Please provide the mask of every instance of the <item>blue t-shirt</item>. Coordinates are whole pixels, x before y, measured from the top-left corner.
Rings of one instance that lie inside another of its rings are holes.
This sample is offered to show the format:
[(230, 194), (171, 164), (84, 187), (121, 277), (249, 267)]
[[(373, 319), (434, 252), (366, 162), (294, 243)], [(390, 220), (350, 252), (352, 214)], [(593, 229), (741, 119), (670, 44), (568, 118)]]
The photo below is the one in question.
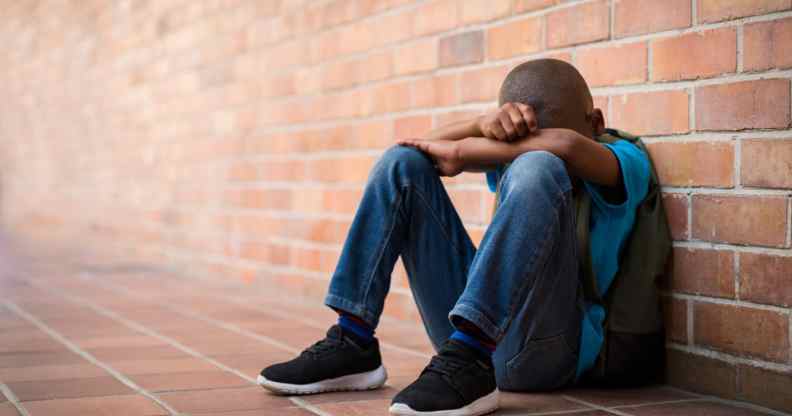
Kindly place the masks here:
[[(590, 223), (590, 246), (592, 265), (599, 291), (604, 295), (612, 282), (618, 269), (620, 255), (635, 221), (636, 210), (647, 194), (651, 170), (648, 156), (640, 148), (625, 140), (618, 140), (611, 144), (602, 144), (613, 152), (619, 163), (626, 198), (619, 204), (608, 203), (602, 195), (602, 188), (598, 185), (584, 181), (584, 186), (591, 196), (592, 201)], [(579, 357), (576, 376), (578, 377), (593, 366), (603, 342), (603, 324), (605, 313), (603, 306), (587, 303), (582, 321)], [(498, 181), (505, 170), (505, 165), (487, 173), (487, 180), (490, 190), (494, 192)]]

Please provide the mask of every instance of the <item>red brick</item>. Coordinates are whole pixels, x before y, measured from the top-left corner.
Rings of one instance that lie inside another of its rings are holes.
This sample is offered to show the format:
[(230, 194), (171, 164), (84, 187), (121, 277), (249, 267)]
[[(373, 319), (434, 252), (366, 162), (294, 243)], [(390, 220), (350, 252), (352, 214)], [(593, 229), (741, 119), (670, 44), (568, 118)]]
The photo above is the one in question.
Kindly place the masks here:
[(459, 74), (451, 74), (420, 78), (414, 81), (411, 86), (412, 106), (416, 108), (431, 107), (441, 107), (453, 105), (459, 102)]
[(671, 285), (672, 291), (718, 297), (735, 298), (734, 252), (723, 250), (692, 249), (678, 247), (673, 250), (673, 271)]
[(667, 193), (663, 195), (663, 201), (665, 210), (673, 240), (686, 240), (688, 236), (689, 225), (688, 222), (688, 198), (686, 194)]
[(309, 173), (308, 177), (313, 180), (325, 182), (365, 182), (369, 172), (376, 160), (374, 156), (363, 155), (359, 156), (346, 157), (342, 159), (320, 159), (312, 161), (309, 165)]
[(467, 0), (463, 2), (459, 2), (461, 8), (460, 13), (462, 22), (466, 24), (492, 20), (507, 15), (511, 10), (512, 4), (512, 0)]
[(665, 31), (665, 30), (689, 27), (691, 23), (691, 13), (690, 0), (668, 0), (661, 2), (653, 0), (620, 0), (615, 3), (614, 26), (615, 36), (620, 37)]
[(746, 25), (744, 29), (743, 48), (743, 70), (748, 71), (755, 71), (776, 68), (787, 68), (792, 67), (792, 56), (789, 52), (789, 46), (792, 42), (792, 18), (769, 21)]
[(734, 130), (764, 128), (787, 128), (790, 123), (790, 81), (785, 79), (767, 79), (765, 80), (749, 81), (727, 84), (700, 87), (696, 89), (696, 127), (700, 130)]
[(687, 79), (706, 78), (725, 73), (731, 73), (736, 71), (737, 54), (736, 47), (737, 42), (736, 30), (732, 27), (686, 34), (675, 37), (658, 39), (651, 42), (653, 58), (652, 73), (652, 81), (671, 81)]
[(741, 181), (743, 185), (749, 186), (775, 188), (792, 188), (792, 140), (746, 140), (742, 142), (741, 173)]
[(672, 385), (685, 389), (705, 394), (715, 395), (727, 399), (733, 399), (736, 395), (736, 368), (734, 364), (669, 348), (667, 352), (667, 381)]
[(695, 302), (694, 307), (694, 340), (697, 345), (706, 346), (740, 356), (756, 357), (777, 362), (786, 362), (789, 357), (790, 346), (789, 341), (789, 320), (787, 315), (772, 311), (739, 306), (701, 302)]
[(786, 256), (778, 256), (770, 254), (742, 253), (740, 257), (740, 298), (754, 302), (788, 307), (792, 305), (792, 257)]
[(664, 322), (666, 329), (666, 335), (669, 340), (681, 343), (687, 343), (687, 300), (676, 299), (669, 297), (663, 297), (662, 302), (664, 314)]
[(394, 124), (394, 133), (396, 139), (413, 138), (420, 138), (427, 134), (431, 130), (432, 124), (432, 116), (428, 115), (420, 115), (418, 116), (410, 116), (397, 119)]
[(413, 14), (411, 10), (383, 15), (373, 20), (373, 27), (374, 45), (380, 45), (390, 44), (408, 39), (412, 36), (412, 31), (409, 29), (413, 22)]
[(484, 219), (481, 201), (485, 194), (478, 190), (449, 189), (448, 192), (453, 204), (463, 221), (468, 222), (482, 222)]
[(464, 102), (496, 100), (503, 80), (508, 72), (508, 67), (504, 66), (486, 68), (469, 71), (462, 73), (460, 82), (461, 92), (461, 101)]
[(610, 116), (612, 125), (638, 135), (652, 135), (682, 133), (689, 131), (689, 102), (687, 92), (682, 90), (666, 91), (639, 93), (611, 97), (612, 114)]
[[(412, 32), (413, 36), (420, 36), (449, 30), (454, 28), (458, 24), (460, 3), (454, 0), (434, 0), (425, 3), (413, 11), (412, 16)], [(396, 30), (404, 31), (407, 27), (401, 27)]]
[(403, 75), (427, 71), (437, 67), (437, 42), (433, 39), (424, 39), (401, 46), (395, 50), (394, 69), (395, 75)]
[(659, 142), (648, 144), (647, 146), (661, 183), (668, 186), (699, 186), (732, 187), (734, 180), (734, 150), (732, 142)]
[(739, 399), (746, 400), (770, 408), (786, 412), (792, 412), (792, 394), (789, 394), (792, 383), (792, 373), (783, 373), (745, 365), (739, 365)]
[(439, 57), (438, 59), (440, 67), (447, 67), (482, 62), (484, 53), (483, 32), (479, 30), (451, 35), (440, 39), (438, 49)]
[(748, 16), (763, 14), (787, 9), (792, 7), (792, 2), (789, 0), (693, 0), (698, 1), (697, 8), (700, 22), (714, 22)]
[(555, 48), (605, 39), (609, 36), (609, 6), (607, 2), (601, 1), (596, 1), (566, 8), (550, 13), (547, 17), (546, 25), (547, 41), (548, 48)]
[[(630, 84), (644, 82), (647, 76), (647, 47), (645, 42), (635, 43), (608, 47), (584, 49), (578, 51), (576, 62), (578, 68), (590, 86), (604, 86)], [(613, 62), (619, 62), (619, 65), (612, 65)]]
[(119, 396), (91, 397), (26, 402), (24, 406), (31, 414), (38, 415), (38, 414), (51, 416), (86, 415), (101, 409), (102, 414), (111, 414), (119, 416), (147, 415), (151, 416), (158, 415), (168, 415), (169, 413), (151, 400), (140, 395), (123, 395)]
[(520, 13), (527, 12), (542, 9), (560, 3), (561, 0), (515, 0), (514, 5), (514, 13)]
[(385, 51), (369, 55), (360, 61), (358, 66), (364, 68), (364, 70), (359, 70), (356, 74), (360, 82), (367, 82), (384, 79), (389, 77), (392, 75), (394, 66), (393, 59), (393, 54), (389, 51)]
[(487, 55), (489, 59), (494, 60), (540, 51), (542, 48), (542, 23), (540, 19), (533, 17), (511, 22), (498, 26), (489, 29), (487, 35), (488, 40), (487, 47)]
[(768, 246), (783, 246), (786, 240), (787, 218), (787, 199), (782, 197), (746, 196), (693, 195), (692, 215), (692, 234), (693, 238), (709, 241)]

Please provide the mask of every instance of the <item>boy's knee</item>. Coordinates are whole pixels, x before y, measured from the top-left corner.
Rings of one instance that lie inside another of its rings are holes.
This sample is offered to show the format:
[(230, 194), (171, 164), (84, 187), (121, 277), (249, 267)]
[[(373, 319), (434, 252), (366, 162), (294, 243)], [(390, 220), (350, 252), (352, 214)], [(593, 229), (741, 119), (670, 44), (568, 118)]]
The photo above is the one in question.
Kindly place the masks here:
[(537, 187), (546, 188), (550, 187), (571, 188), (571, 182), (564, 161), (556, 155), (546, 151), (534, 151), (524, 153), (514, 159), (508, 168), (504, 180), (505, 189), (514, 191), (522, 189), (531, 190)]
[(378, 167), (383, 168), (389, 172), (396, 172), (400, 174), (425, 174), (436, 171), (430, 158), (419, 150), (411, 147), (398, 145), (393, 145), (385, 151), (378, 161)]

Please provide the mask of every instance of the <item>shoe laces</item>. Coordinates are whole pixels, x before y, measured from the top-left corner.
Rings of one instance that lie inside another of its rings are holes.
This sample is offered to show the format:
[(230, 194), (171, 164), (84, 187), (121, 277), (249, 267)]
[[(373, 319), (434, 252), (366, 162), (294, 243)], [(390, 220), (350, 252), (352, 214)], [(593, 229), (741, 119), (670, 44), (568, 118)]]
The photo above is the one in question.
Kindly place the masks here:
[(436, 355), (430, 361), (424, 372), (433, 372), (452, 377), (460, 370), (470, 363), (468, 361), (458, 358), (450, 356)]
[(321, 356), (329, 352), (335, 351), (344, 344), (344, 341), (337, 339), (329, 338), (325, 338), (315, 343), (302, 352), (305, 354), (308, 354), (315, 357)]

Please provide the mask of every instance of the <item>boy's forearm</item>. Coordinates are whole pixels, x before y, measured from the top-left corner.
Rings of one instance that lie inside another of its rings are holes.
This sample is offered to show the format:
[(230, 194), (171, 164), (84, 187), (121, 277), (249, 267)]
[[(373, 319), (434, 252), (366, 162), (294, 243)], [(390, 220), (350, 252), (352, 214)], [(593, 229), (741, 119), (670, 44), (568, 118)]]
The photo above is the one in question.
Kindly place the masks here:
[(507, 142), (495, 141), (482, 138), (467, 138), (458, 142), (459, 146), (459, 156), (467, 170), (478, 171), (491, 169), (497, 165), (510, 162), (520, 155), (525, 152), (542, 150), (550, 152), (565, 161), (571, 173), (588, 181), (609, 186), (617, 186), (620, 182), (618, 162), (612, 152), (600, 144), (571, 130), (563, 129), (540, 129), (538, 133), (513, 142)]
[(424, 138), (428, 140), (445, 140), (456, 141), (471, 137), (481, 137), (482, 135), (477, 124), (477, 118), (466, 120), (464, 120), (448, 124), (433, 130), (428, 133)]
[(462, 159), (467, 170), (468, 166), (474, 167), (491, 166), (496, 166), (500, 164), (509, 163), (523, 153), (530, 151), (546, 150), (565, 160), (568, 150), (568, 144), (564, 138), (559, 136), (557, 140), (535, 140), (534, 135), (529, 137), (512, 142), (505, 142), (497, 141), (476, 137), (467, 138), (459, 141), (459, 146), (460, 158)]

